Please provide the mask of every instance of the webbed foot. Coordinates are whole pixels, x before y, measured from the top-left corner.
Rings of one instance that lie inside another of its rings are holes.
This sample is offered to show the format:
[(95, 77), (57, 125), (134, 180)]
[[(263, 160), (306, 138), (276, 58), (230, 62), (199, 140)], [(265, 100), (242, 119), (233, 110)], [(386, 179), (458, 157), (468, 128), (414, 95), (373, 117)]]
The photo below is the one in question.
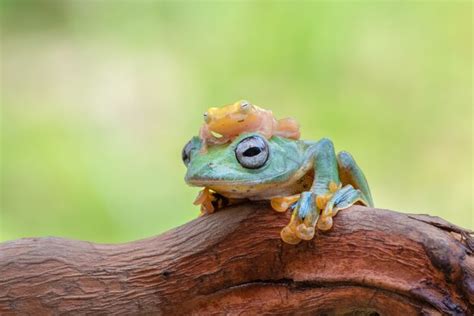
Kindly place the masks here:
[(364, 199), (363, 195), (360, 190), (356, 189), (351, 185), (347, 185), (342, 188), (339, 188), (330, 198), (321, 209), (322, 211), (319, 219), (317, 223), (317, 228), (323, 231), (326, 231), (332, 228), (333, 224), (332, 216), (333, 218), (339, 211), (347, 208), (358, 202), (360, 202), (365, 205), (368, 205), (368, 202)]
[(297, 244), (302, 240), (310, 240), (314, 237), (316, 230), (316, 226), (319, 230), (326, 231), (332, 228), (333, 222), (332, 218), (336, 215), (338, 211), (349, 207), (358, 202), (367, 205), (367, 201), (365, 201), (363, 195), (360, 190), (355, 189), (350, 185), (343, 186), (332, 182), (329, 185), (329, 190), (327, 194), (321, 195), (317, 195), (312, 192), (303, 192), (300, 194), (287, 197), (276, 198), (271, 200), (271, 204), (274, 209), (279, 212), (283, 212), (290, 208), (293, 212), (289, 224), (283, 228), (280, 235), (283, 241), (290, 244)]
[(222, 136), (218, 137), (214, 135), (206, 124), (205, 124), (200, 128), (199, 132), (199, 136), (202, 142), (202, 145), (200, 151), (201, 154), (206, 154), (209, 145), (219, 145), (224, 144), (232, 140), (228, 137)]
[(298, 244), (302, 240), (311, 240), (314, 236), (315, 232), (315, 228), (319, 215), (315, 199), (316, 197), (314, 193), (310, 192), (302, 192), (297, 203), (295, 204), (290, 223), (282, 230), (280, 235), (284, 242), (291, 244)]
[(212, 203), (215, 200), (213, 192), (208, 189), (209, 188), (205, 188), (199, 192), (198, 195), (193, 203), (195, 205), (200, 205), (201, 207), (200, 209), (201, 213), (200, 214), (201, 216), (205, 214), (210, 214), (214, 212), (214, 207)]

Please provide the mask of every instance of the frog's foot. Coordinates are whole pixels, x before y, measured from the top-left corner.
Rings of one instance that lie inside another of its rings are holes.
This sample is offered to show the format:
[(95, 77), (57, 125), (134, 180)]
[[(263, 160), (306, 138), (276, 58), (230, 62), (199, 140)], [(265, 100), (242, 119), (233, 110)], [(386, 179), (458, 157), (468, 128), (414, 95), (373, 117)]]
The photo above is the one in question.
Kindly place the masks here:
[(201, 211), (200, 216), (207, 214), (211, 214), (217, 210), (231, 204), (231, 201), (225, 197), (213, 191), (208, 188), (204, 188), (204, 189), (200, 191), (197, 197), (193, 203), (195, 205), (201, 205)]
[(199, 138), (200, 138), (202, 143), (200, 151), (200, 153), (204, 154), (207, 153), (207, 149), (208, 139), (213, 136), (212, 135), (207, 124), (203, 124), (200, 129), (199, 132)]
[(347, 185), (342, 188), (339, 188), (335, 193), (331, 194), (330, 198), (321, 209), (322, 209), (321, 215), (317, 223), (317, 228), (323, 231), (328, 230), (332, 228), (333, 222), (332, 218), (336, 215), (339, 210), (342, 210), (347, 208), (358, 202), (367, 205), (367, 201), (365, 201), (363, 195), (360, 190), (352, 188), (352, 185)]
[(231, 137), (223, 136), (217, 137), (213, 135), (211, 138), (207, 139), (207, 143), (211, 145), (220, 145), (225, 144), (231, 141), (232, 140)]
[(214, 194), (210, 189), (206, 188), (203, 188), (205, 189), (201, 190), (193, 203), (195, 205), (201, 205), (201, 214), (199, 215), (209, 214), (213, 213), (215, 209), (212, 202), (214, 201), (215, 197), (214, 198)]
[(204, 154), (208, 152), (207, 151), (208, 145), (219, 145), (224, 144), (230, 141), (232, 139), (231, 138), (223, 136), (218, 137), (210, 130), (207, 124), (203, 124), (200, 129), (199, 134), (199, 136), (202, 142), (202, 147), (201, 145), (200, 153)]
[(278, 212), (283, 212), (287, 211), (289, 207), (299, 200), (300, 196), (300, 194), (296, 194), (298, 195), (294, 195), (286, 197), (279, 197), (271, 199), (271, 205), (274, 210)]
[(284, 242), (291, 244), (298, 244), (302, 240), (310, 240), (314, 237), (316, 224), (319, 216), (319, 213), (315, 201), (315, 194), (311, 192), (302, 192), (299, 199), (294, 208), (291, 218), (290, 223), (282, 230), (280, 235)]

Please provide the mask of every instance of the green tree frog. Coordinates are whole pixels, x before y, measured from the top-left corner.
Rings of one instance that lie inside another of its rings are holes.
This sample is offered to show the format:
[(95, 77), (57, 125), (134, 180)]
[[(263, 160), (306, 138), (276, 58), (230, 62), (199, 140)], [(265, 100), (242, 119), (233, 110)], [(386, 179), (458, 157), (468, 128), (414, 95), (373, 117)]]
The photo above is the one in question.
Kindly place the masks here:
[(270, 139), (257, 132), (243, 132), (230, 143), (211, 146), (204, 152), (200, 150), (204, 142), (198, 137), (193, 137), (185, 146), (182, 153), (182, 158), (187, 168), (185, 180), (191, 186), (204, 187), (194, 204), (201, 204), (201, 213), (210, 213), (224, 206), (244, 200), (269, 200), (273, 208), (280, 213), (292, 209), (292, 215), (289, 224), (283, 228), (280, 235), (284, 242), (297, 245), (301, 240), (310, 240), (314, 237), (316, 227), (321, 230), (329, 230), (333, 224), (332, 218), (340, 211), (356, 203), (372, 207), (373, 203), (368, 184), (362, 171), (348, 152), (343, 151), (336, 155), (332, 142), (325, 138), (318, 141), (297, 140), (273, 135)]

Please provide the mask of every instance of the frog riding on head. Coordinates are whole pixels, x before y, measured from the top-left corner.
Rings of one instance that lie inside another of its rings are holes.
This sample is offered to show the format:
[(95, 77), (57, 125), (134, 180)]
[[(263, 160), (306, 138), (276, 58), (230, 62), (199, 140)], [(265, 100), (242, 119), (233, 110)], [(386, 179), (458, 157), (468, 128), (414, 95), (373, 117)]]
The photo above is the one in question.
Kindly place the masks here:
[[(241, 107), (243, 103), (239, 102), (221, 109), (210, 108), (206, 115), (211, 117), (207, 127), (210, 131), (219, 130), (226, 139), (215, 141), (201, 130), (200, 137), (193, 137), (184, 147), (182, 156), (187, 169), (185, 181), (192, 186), (204, 187), (195, 202), (201, 205), (201, 213), (211, 213), (223, 206), (245, 200), (270, 200), (272, 207), (279, 212), (292, 210), (291, 222), (281, 230), (281, 238), (289, 244), (296, 244), (303, 240), (310, 240), (314, 237), (316, 227), (321, 230), (329, 230), (333, 223), (332, 218), (339, 211), (357, 203), (368, 206), (373, 206), (371, 194), (363, 172), (349, 153), (343, 151), (336, 155), (332, 142), (325, 138), (318, 141), (310, 141), (298, 140), (299, 132), (297, 123), (291, 119), (287, 119), (280, 125), (269, 111), (257, 107), (253, 116), (241, 116), (250, 123), (243, 127), (239, 121), (237, 105)], [(289, 130), (281, 126), (293, 126)], [(266, 118), (269, 112), (272, 120)], [(252, 124), (256, 120), (260, 124)], [(206, 144), (212, 144), (208, 149)], [(285, 125), (289, 120), (291, 124)]]
[[(209, 108), (204, 114), (204, 123), (201, 128), (199, 135), (205, 145), (201, 149), (205, 152), (208, 145), (224, 144), (231, 141), (244, 132), (260, 132), (265, 138), (269, 139), (273, 136), (279, 136), (294, 139), (299, 139), (300, 135), (298, 123), (294, 119), (288, 118), (277, 120), (274, 118), (272, 111), (263, 109), (248, 102), (243, 100), (220, 108), (214, 107)], [(220, 137), (214, 135), (219, 133)]]

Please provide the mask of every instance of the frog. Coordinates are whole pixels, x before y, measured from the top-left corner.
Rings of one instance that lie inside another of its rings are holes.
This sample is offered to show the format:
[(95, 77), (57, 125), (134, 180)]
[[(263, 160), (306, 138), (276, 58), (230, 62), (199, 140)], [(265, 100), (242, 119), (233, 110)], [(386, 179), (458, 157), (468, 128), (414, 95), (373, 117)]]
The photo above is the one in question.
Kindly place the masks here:
[(275, 135), (293, 139), (299, 139), (300, 135), (299, 125), (296, 120), (290, 118), (276, 119), (271, 110), (267, 110), (252, 104), (244, 99), (222, 107), (210, 107), (204, 114), (204, 122), (200, 129), (199, 133), (200, 137), (204, 144), (200, 149), (205, 153), (208, 144), (212, 145), (223, 144), (233, 140), (243, 132), (259, 132), (268, 139)]
[(203, 188), (195, 202), (200, 207), (203, 215), (212, 213), (227, 206), (245, 201), (269, 201), (272, 208), (278, 212), (291, 211), (290, 221), (280, 232), (281, 239), (286, 243), (295, 245), (304, 240), (312, 240), (318, 230), (327, 231), (333, 227), (333, 218), (338, 212), (356, 204), (373, 207), (373, 201), (366, 177), (350, 153), (344, 150), (336, 154), (332, 141), (328, 138), (323, 138), (317, 141), (297, 140), (274, 135), (269, 139), (257, 132), (243, 132), (229, 144), (220, 144), (212, 146), (204, 153), (199, 149), (204, 145), (200, 137), (195, 136), (183, 147), (182, 159), (186, 167), (185, 182), (189, 185)]

